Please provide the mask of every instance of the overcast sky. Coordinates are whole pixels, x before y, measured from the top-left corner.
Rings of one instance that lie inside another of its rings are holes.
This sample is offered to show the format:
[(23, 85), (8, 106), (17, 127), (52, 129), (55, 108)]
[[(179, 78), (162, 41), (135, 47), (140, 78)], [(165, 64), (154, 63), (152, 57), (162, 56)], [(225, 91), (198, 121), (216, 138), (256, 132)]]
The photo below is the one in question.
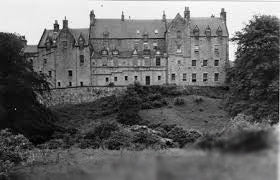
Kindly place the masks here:
[[(124, 11), (125, 17), (128, 18), (129, 16), (133, 19), (157, 19), (162, 17), (162, 10), (166, 12), (167, 18), (174, 18), (177, 13), (183, 14), (185, 5), (190, 7), (191, 16), (196, 17), (209, 17), (213, 14), (218, 17), (221, 9), (221, 8), (225, 8), (227, 15), (227, 23), (230, 36), (231, 38), (235, 31), (241, 30), (245, 23), (246, 23), (256, 14), (268, 14), (280, 17), (280, 2), (247, 2), (215, 1), (152, 1), (104, 1), (82, 0), (1, 0), (0, 13), (0, 31), (9, 32), (16, 32), (22, 35), (25, 35), (28, 42), (28, 44), (37, 44), (43, 32), (44, 28), (50, 29), (53, 28), (54, 19), (58, 19), (60, 25), (65, 15), (69, 21), (69, 28), (89, 27), (89, 11), (94, 8), (96, 18), (121, 18), (121, 11)], [(234, 59), (235, 46), (231, 42), (230, 47), (230, 60)]]

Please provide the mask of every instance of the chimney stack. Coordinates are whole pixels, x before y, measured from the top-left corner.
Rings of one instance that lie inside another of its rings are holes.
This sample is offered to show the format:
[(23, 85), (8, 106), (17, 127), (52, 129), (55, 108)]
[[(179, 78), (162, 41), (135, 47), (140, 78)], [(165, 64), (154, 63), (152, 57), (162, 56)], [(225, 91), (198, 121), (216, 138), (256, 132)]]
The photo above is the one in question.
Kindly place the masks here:
[(226, 13), (224, 8), (221, 9), (220, 17), (226, 24)]
[(95, 16), (93, 9), (90, 13), (90, 24), (92, 27), (95, 23), (95, 19), (96, 21)]
[(122, 10), (121, 21), (124, 21), (124, 14)]
[(57, 20), (55, 20), (54, 27), (54, 32), (58, 32), (59, 30), (59, 25)]
[(63, 21), (63, 29), (68, 29), (68, 20), (66, 19), (66, 15), (65, 18)]
[(185, 7), (184, 16), (185, 19), (189, 20), (190, 18), (190, 12), (189, 7)]
[(165, 11), (163, 11), (162, 20), (164, 22), (166, 22), (166, 18)]

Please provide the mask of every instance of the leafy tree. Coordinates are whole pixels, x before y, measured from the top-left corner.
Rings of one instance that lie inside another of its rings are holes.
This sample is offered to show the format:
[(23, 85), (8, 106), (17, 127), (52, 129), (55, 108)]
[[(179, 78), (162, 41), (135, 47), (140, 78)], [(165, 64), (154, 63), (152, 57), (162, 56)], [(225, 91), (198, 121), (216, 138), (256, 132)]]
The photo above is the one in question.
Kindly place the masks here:
[(233, 67), (228, 70), (227, 77), (227, 82), (229, 83), (230, 91), (227, 100), (227, 108), (232, 115), (235, 115), (241, 112), (252, 115), (256, 120), (267, 119), (271, 120), (271, 124), (278, 122), (279, 96), (279, 20), (276, 16), (262, 15), (260, 16), (254, 16), (244, 28), (240, 31), (236, 32), (232, 40), (232, 41), (237, 43), (238, 46), (236, 54), (236, 59)]
[(21, 54), (24, 44), (21, 36), (10, 33), (0, 33), (0, 128), (10, 128), (15, 131), (23, 134), (28, 137), (32, 141), (38, 143), (43, 141), (50, 136), (55, 129), (51, 122), (54, 118), (54, 115), (46, 108), (38, 102), (37, 96), (49, 90), (49, 84), (46, 80), (46, 77), (42, 74), (35, 73), (32, 69), (32, 65), (28, 62), (25, 59)]

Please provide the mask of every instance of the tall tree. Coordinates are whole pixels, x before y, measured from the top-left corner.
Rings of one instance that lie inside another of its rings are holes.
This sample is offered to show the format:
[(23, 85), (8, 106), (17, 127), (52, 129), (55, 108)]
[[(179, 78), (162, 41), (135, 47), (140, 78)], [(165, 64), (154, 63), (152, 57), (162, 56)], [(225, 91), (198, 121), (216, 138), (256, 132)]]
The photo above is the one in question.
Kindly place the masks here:
[(25, 59), (20, 53), (24, 46), (24, 43), (22, 37), (18, 35), (10, 33), (0, 33), (0, 128), (10, 128), (15, 131), (24, 134), (34, 142), (38, 143), (43, 141), (52, 134), (54, 127), (51, 122), (54, 120), (54, 115), (46, 108), (38, 102), (37, 96), (45, 91), (49, 91), (49, 84), (46, 80), (46, 77), (42, 74), (35, 73), (32, 69), (32, 65), (28, 62)]
[(240, 31), (236, 32), (232, 40), (232, 41), (237, 43), (238, 46), (236, 54), (236, 59), (233, 67), (228, 70), (227, 77), (227, 82), (229, 83), (230, 91), (227, 101), (227, 108), (232, 115), (242, 112), (253, 116), (255, 120), (268, 119), (273, 123), (278, 122), (279, 96), (279, 20), (277, 17), (268, 15), (263, 15), (259, 16), (254, 16), (244, 28)]

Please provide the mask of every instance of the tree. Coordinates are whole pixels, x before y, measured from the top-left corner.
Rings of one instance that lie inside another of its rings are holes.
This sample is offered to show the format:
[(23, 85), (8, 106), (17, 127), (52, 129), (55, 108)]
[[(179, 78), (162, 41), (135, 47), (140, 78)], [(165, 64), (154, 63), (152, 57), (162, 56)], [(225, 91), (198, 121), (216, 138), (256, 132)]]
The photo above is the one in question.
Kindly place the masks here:
[(232, 40), (232, 41), (237, 43), (238, 46), (236, 54), (236, 59), (234, 63), (234, 67), (230, 68), (227, 73), (227, 82), (230, 88), (230, 92), (227, 99), (227, 108), (233, 116), (241, 112), (252, 115), (257, 120), (266, 119), (270, 119), (272, 124), (278, 122), (279, 96), (279, 20), (276, 16), (262, 15), (260, 16), (254, 16), (244, 28), (240, 31), (236, 32)]
[(32, 69), (32, 65), (26, 61), (24, 57), (20, 54), (24, 44), (21, 36), (10, 33), (0, 33), (0, 128), (10, 128), (16, 132), (22, 133), (32, 141), (38, 143), (43, 141), (50, 136), (55, 129), (55, 126), (51, 123), (55, 118), (51, 111), (38, 102), (37, 96), (50, 89), (47, 81), (45, 75), (36, 73)]

